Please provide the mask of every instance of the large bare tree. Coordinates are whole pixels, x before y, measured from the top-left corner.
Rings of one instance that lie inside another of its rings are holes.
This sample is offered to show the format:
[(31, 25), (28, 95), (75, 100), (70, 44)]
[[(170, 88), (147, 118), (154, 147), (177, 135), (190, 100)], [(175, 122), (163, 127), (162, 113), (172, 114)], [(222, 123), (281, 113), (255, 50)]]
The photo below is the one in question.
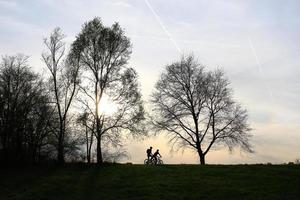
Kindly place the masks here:
[(49, 96), (47, 93), (45, 85), (39, 74), (34, 73), (28, 65), (28, 57), (20, 54), (13, 56), (7, 56), (3, 57), (0, 63), (0, 162), (3, 158), (3, 162), (39, 162), (42, 156), (42, 152), (49, 143), (50, 139), (50, 125), (53, 121), (52, 113), (53, 108), (49, 103)]
[(234, 102), (232, 96), (232, 91), (229, 86), (229, 82), (224, 75), (223, 70), (218, 70), (205, 72), (203, 67), (195, 60), (193, 56), (182, 57), (180, 61), (167, 66), (157, 83), (151, 101), (153, 105), (153, 115), (152, 119), (156, 132), (166, 132), (170, 137), (170, 141), (174, 147), (181, 148), (191, 148), (195, 150), (199, 156), (200, 164), (205, 164), (205, 157), (210, 150), (214, 147), (227, 146), (231, 151), (235, 145), (248, 152), (252, 152), (251, 146), (249, 142), (250, 134), (250, 129), (247, 120), (247, 114), (246, 110), (241, 108), (241, 106)]
[(44, 43), (47, 49), (47, 51), (42, 54), (42, 58), (48, 69), (51, 75), (50, 82), (51, 86), (50, 87), (51, 92), (53, 95), (53, 100), (56, 106), (59, 122), (59, 129), (55, 135), (56, 135), (58, 141), (57, 144), (57, 158), (59, 163), (64, 163), (64, 146), (66, 134), (66, 130), (68, 119), (67, 119), (71, 104), (77, 92), (77, 86), (79, 82), (79, 65), (77, 61), (78, 59), (71, 53), (66, 56), (65, 49), (65, 42), (63, 41), (64, 37), (65, 37), (60, 28), (55, 28), (48, 38), (44, 38)]
[[(81, 101), (92, 114), (95, 120), (95, 133), (97, 144), (97, 163), (103, 163), (102, 152), (102, 140), (110, 141), (114, 145), (120, 144), (122, 137), (121, 132), (127, 131), (136, 134), (143, 133), (143, 126), (139, 126), (144, 118), (144, 110), (138, 83), (137, 82), (137, 74), (134, 69), (126, 67), (126, 65), (131, 53), (131, 44), (129, 38), (127, 38), (118, 23), (114, 23), (111, 27), (104, 26), (99, 18), (96, 18), (84, 24), (82, 30), (78, 35), (72, 46), (72, 51), (80, 60), (80, 65), (85, 69), (82, 78), (82, 83), (80, 87), (83, 96)], [(104, 101), (104, 96), (107, 96), (110, 102), (113, 102), (116, 106), (116, 112), (110, 115), (101, 111), (106, 105), (100, 103)]]

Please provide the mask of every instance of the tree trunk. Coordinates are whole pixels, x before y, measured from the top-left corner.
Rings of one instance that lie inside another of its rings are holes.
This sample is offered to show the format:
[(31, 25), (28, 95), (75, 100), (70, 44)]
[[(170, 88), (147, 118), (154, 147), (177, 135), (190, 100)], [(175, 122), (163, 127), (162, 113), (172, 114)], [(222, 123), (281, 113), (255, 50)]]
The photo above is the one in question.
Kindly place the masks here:
[(199, 138), (197, 138), (198, 142), (196, 144), (197, 151), (199, 156), (200, 163), (201, 165), (205, 165), (205, 155), (202, 150), (201, 147), (200, 143)]
[(91, 133), (91, 137), (89, 146), (87, 152), (88, 150), (88, 155), (87, 160), (88, 158), (88, 163), (91, 163), (91, 152), (93, 141), (93, 133)]
[(97, 139), (97, 164), (102, 164), (103, 162), (102, 156), (101, 143), (101, 133), (100, 120), (98, 116), (98, 105), (97, 103), (96, 110), (97, 108), (96, 115), (97, 118), (96, 121), (97, 119), (96, 123)]
[(59, 147), (58, 154), (58, 162), (59, 164), (63, 164), (64, 162), (63, 148), (64, 147)]
[(87, 160), (87, 163), (90, 163), (90, 158), (89, 145), (88, 130), (86, 125), (85, 126), (86, 141), (86, 154), (87, 158), (86, 156)]
[(205, 165), (205, 155), (203, 154), (201, 155), (200, 156), (200, 163), (201, 165)]
[(101, 145), (101, 137), (102, 136), (98, 135), (97, 140), (97, 164), (102, 164), (103, 162), (102, 154)]
[(87, 163), (91, 163), (90, 148), (89, 150), (88, 137), (87, 140), (87, 144), (86, 153), (87, 159)]
[(205, 165), (205, 154), (201, 151), (203, 150), (198, 150), (199, 159), (200, 161), (200, 165)]
[(58, 151), (58, 162), (59, 164), (63, 164), (64, 162), (63, 147), (64, 146), (59, 146)]
[(90, 165), (91, 161), (91, 157), (89, 153), (87, 155), (87, 163), (89, 163)]
[(58, 163), (60, 164), (64, 163), (64, 147), (62, 134), (60, 133), (59, 137), (58, 146), (58, 156), (57, 154)]

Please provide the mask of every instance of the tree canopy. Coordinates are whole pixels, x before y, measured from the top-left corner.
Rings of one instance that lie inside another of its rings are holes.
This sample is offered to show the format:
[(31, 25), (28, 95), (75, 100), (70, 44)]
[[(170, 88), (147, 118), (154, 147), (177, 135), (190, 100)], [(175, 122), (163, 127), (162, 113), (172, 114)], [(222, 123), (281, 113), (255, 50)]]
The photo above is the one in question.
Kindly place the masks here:
[(253, 151), (249, 142), (250, 135), (250, 129), (247, 120), (247, 112), (239, 104), (235, 103), (232, 97), (232, 91), (229, 85), (228, 79), (224, 76), (224, 72), (218, 69), (214, 71), (210, 71), (206, 72), (204, 67), (197, 62), (193, 56), (187, 56), (178, 61), (166, 66), (165, 70), (161, 75), (155, 86), (155, 91), (153, 92), (151, 101), (153, 106), (153, 113), (152, 120), (155, 132), (166, 132), (170, 137), (170, 141), (174, 147), (181, 148), (192, 148), (198, 153), (201, 164), (205, 164), (205, 156), (213, 146), (227, 146), (231, 151), (236, 145), (249, 152)]

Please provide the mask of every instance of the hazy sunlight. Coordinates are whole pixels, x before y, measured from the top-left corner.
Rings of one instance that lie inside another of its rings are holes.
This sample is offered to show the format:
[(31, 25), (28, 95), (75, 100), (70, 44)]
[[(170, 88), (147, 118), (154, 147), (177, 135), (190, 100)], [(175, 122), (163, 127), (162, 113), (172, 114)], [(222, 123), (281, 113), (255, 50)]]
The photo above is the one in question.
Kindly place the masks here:
[(98, 109), (99, 113), (102, 114), (108, 115), (110, 116), (114, 114), (117, 110), (117, 105), (108, 97), (110, 96), (104, 95), (103, 95), (100, 101)]

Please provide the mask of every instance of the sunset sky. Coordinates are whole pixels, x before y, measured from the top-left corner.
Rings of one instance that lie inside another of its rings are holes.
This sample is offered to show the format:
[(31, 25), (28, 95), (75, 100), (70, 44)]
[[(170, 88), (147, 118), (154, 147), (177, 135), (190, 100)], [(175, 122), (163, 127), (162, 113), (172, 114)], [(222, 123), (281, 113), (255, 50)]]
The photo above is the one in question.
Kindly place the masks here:
[[(156, 0), (93, 0), (89, 1), (79, 0), (0, 0), (0, 55), (12, 55), (18, 53), (22, 53), (30, 56), (30, 65), (36, 72), (43, 73), (47, 70), (41, 59), (41, 54), (44, 49), (43, 40), (55, 27), (59, 26), (67, 36), (66, 40), (67, 44), (71, 43), (80, 31), (83, 23), (97, 16), (101, 18), (104, 24), (110, 26), (115, 20), (119, 23), (133, 43), (133, 51), (129, 64), (138, 71), (142, 91), (144, 99), (148, 101), (154, 85), (166, 65), (179, 59), (181, 55), (193, 52), (198, 59), (208, 70), (220, 67), (224, 69), (234, 91), (234, 98), (244, 106), (249, 111), (249, 120), (252, 130), (255, 153), (250, 155), (242, 153), (238, 150), (231, 154), (225, 149), (220, 149), (207, 154), (207, 163), (257, 163), (266, 162), (281, 163), (295, 160), (300, 157), (300, 48), (300, 0), (251, 0), (247, 1), (189, 0), (174, 0), (170, 1)], [(197, 155), (189, 151), (171, 153), (166, 137), (162, 136), (141, 141), (128, 141), (126, 147), (131, 157), (130, 162), (141, 163), (146, 155), (146, 149), (151, 145), (155, 148), (159, 148), (166, 163), (198, 163)]]

